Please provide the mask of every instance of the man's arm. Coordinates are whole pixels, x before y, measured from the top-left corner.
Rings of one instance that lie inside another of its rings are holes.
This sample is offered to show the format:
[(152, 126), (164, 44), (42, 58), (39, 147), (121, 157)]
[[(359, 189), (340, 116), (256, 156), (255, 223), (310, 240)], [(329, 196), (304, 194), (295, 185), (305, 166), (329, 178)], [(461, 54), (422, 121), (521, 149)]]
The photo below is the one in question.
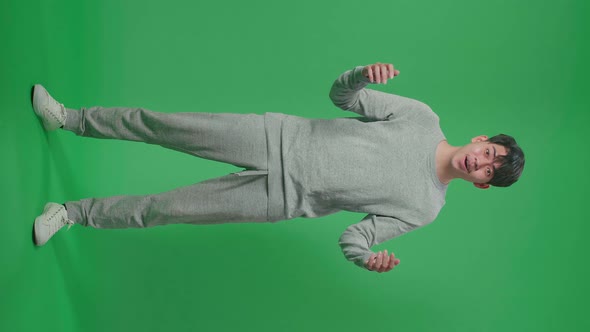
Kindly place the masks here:
[(379, 258), (369, 249), (375, 245), (399, 236), (412, 230), (419, 226), (407, 223), (392, 217), (369, 214), (359, 222), (350, 226), (344, 231), (339, 240), (339, 244), (346, 258), (360, 267), (370, 270), (381, 272), (389, 271), (395, 264), (391, 265), (391, 268), (386, 269), (386, 264), (380, 264), (385, 262), (390, 264), (390, 260), (396, 258), (387, 256)]
[[(376, 63), (372, 65), (364, 66), (358, 66), (345, 72), (338, 77), (333, 84), (329, 95), (333, 103), (338, 107), (344, 110), (354, 112), (370, 119), (385, 120), (399, 116), (406, 112), (432, 111), (427, 105), (419, 101), (413, 99), (379, 91), (365, 88), (373, 79), (373, 83), (386, 83), (387, 78), (391, 79), (399, 74), (399, 71), (394, 69), (393, 65)], [(389, 69), (383, 70), (384, 67)]]

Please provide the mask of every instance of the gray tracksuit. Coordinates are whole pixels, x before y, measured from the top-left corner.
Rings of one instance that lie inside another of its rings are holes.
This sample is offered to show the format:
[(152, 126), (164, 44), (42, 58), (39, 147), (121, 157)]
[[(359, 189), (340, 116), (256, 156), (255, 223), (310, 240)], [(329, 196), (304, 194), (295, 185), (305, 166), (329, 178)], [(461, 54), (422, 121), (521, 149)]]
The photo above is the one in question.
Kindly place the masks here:
[(95, 107), (78, 111), (67, 109), (68, 118), (64, 128), (82, 136), (125, 139), (155, 144), (209, 159), (228, 162), (246, 170), (160, 194), (143, 196), (122, 196), (66, 202), (69, 218), (81, 224), (96, 227), (144, 227), (174, 223), (270, 222), (301, 217), (318, 217), (344, 210), (369, 214), (359, 222), (348, 227), (340, 238), (339, 243), (347, 259), (362, 267), (371, 254), (371, 247), (433, 221), (444, 204), (447, 186), (438, 181), (435, 169), (435, 150), (439, 142), (445, 139), (440, 129), (437, 115), (425, 104), (412, 99), (365, 88), (369, 81), (362, 74), (363, 67), (359, 66), (342, 74), (333, 84), (329, 95), (336, 106), (360, 114), (363, 118), (310, 119), (278, 113), (253, 114), (209, 113), (159, 113), (137, 108), (107, 108)]

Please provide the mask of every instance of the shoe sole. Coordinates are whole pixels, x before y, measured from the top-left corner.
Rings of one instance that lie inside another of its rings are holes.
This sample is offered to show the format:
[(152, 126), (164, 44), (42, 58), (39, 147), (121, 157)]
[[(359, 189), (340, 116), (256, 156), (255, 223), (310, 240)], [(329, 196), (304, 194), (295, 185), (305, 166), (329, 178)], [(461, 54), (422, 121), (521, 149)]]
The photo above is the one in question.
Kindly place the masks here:
[(34, 223), (33, 226), (32, 232), (33, 238), (33, 242), (36, 246), (40, 246), (43, 244), (39, 244), (37, 241), (36, 230), (39, 218), (40, 218), (40, 216), (36, 218)]
[(42, 114), (39, 109), (39, 102), (41, 90), (41, 88), (39, 84), (35, 84), (33, 87), (32, 96), (32, 103), (35, 113), (41, 118), (42, 118)]
[(34, 245), (38, 246), (37, 242), (36, 241), (35, 223), (34, 222), (32, 229), (32, 241), (34, 244)]

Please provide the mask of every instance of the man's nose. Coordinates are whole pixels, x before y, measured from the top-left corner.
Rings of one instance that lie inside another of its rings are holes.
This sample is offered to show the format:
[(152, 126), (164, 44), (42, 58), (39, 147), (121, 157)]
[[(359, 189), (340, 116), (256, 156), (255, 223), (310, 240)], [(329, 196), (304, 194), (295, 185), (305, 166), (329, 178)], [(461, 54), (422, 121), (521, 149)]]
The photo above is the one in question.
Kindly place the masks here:
[(478, 169), (482, 167), (489, 166), (492, 164), (492, 161), (487, 159), (488, 158), (476, 158), (476, 162), (475, 160), (476, 165), (476, 169)]

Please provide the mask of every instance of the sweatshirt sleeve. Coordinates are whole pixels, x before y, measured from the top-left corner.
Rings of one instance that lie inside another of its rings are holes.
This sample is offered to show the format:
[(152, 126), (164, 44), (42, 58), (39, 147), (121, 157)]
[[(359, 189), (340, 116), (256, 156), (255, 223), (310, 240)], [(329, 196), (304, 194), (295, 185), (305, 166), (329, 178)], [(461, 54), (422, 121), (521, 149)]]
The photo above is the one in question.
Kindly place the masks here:
[(404, 222), (398, 219), (392, 217), (369, 214), (359, 222), (350, 226), (344, 231), (339, 240), (339, 244), (345, 257), (360, 267), (367, 269), (364, 265), (373, 252), (369, 249), (373, 246), (399, 236), (412, 230), (418, 227), (418, 226)]
[(365, 117), (376, 120), (387, 120), (393, 117), (397, 117), (406, 112), (418, 112), (423, 111), (432, 112), (432, 110), (425, 104), (417, 100), (375, 90), (364, 88), (370, 83), (368, 78), (362, 74), (363, 66), (358, 66), (353, 69), (345, 72), (338, 77), (333, 84), (329, 95), (332, 101), (335, 105), (343, 110), (357, 113)]

